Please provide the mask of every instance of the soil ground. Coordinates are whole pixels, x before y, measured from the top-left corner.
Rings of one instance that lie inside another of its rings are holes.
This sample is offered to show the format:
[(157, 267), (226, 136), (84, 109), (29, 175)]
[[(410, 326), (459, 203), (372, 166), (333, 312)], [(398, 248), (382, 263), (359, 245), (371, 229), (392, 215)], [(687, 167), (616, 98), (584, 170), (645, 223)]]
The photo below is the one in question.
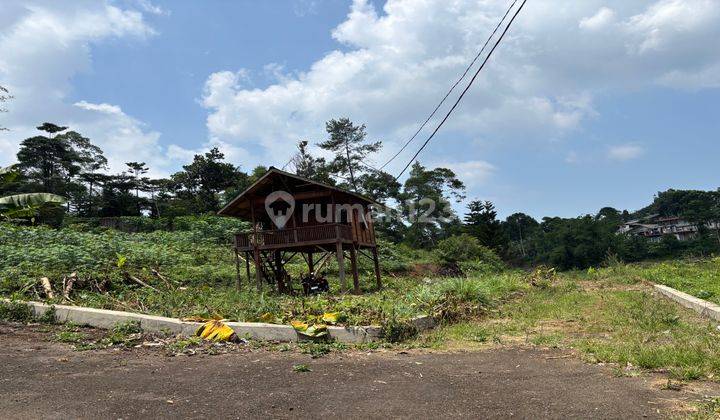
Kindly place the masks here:
[[(77, 352), (70, 345), (53, 342), (51, 333), (30, 327), (10, 327), (0, 323), (0, 413), (2, 418), (269, 418), (309, 417), (376, 418), (500, 417), (593, 418), (663, 417), (677, 415), (701, 397), (699, 389), (665, 390), (657, 376), (616, 377), (610, 367), (586, 364), (567, 352), (534, 348), (507, 348), (473, 352), (442, 352), (389, 350), (369, 352), (351, 351), (333, 353), (318, 359), (294, 351), (282, 352), (246, 347), (240, 351), (217, 355), (169, 356), (162, 351), (150, 349), (112, 349)], [(307, 364), (310, 372), (295, 372), (293, 365)]]

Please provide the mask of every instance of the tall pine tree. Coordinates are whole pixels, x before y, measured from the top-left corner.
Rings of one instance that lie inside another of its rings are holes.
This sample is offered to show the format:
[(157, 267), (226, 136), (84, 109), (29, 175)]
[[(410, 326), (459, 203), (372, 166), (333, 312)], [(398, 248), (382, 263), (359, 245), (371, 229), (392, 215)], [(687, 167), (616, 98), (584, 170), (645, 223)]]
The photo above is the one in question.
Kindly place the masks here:
[(504, 253), (507, 247), (507, 242), (503, 232), (501, 223), (497, 218), (497, 213), (493, 204), (489, 201), (473, 200), (468, 205), (468, 211), (464, 218), (465, 226), (467, 233), (477, 238), (481, 244), (494, 250), (499, 253)]

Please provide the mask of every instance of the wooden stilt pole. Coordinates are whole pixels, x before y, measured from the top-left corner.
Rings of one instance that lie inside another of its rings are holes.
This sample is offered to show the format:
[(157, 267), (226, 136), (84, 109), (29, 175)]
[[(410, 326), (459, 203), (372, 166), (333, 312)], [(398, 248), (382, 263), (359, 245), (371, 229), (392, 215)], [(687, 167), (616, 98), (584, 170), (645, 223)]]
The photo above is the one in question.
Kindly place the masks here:
[(353, 293), (360, 294), (359, 278), (357, 260), (357, 255), (356, 250), (354, 245), (352, 245), (350, 251), (351, 267), (353, 278)]
[(262, 290), (262, 275), (261, 262), (260, 258), (261, 258), (259, 250), (257, 246), (255, 246), (254, 249), (253, 259), (254, 259), (256, 273), (256, 280), (258, 292)]
[(250, 202), (251, 220), (253, 227), (253, 256), (256, 272), (256, 280), (258, 292), (262, 290), (262, 273), (260, 256), (259, 245), (259, 239), (257, 225), (255, 215), (254, 201), (251, 197)]
[(376, 246), (372, 248), (372, 254), (373, 258), (374, 268), (376, 279), (376, 286), (379, 291), (382, 287), (381, 276), (377, 248)]
[(276, 250), (273, 255), (274, 265), (275, 278), (279, 294), (280, 293), (286, 293), (284, 281), (282, 277), (283, 266), (282, 259), (282, 255), (280, 251)]
[(347, 290), (347, 286), (345, 277), (344, 256), (342, 245), (342, 242), (338, 241), (336, 244), (336, 253), (338, 264), (338, 273), (340, 282), (341, 290), (343, 293)]
[(309, 273), (313, 273), (314, 271), (314, 266), (313, 253), (311, 252), (308, 253), (308, 258), (307, 263), (308, 261), (308, 267)]
[(236, 290), (239, 291), (241, 290), (241, 283), (240, 264), (240, 259), (239, 252), (237, 248), (235, 248), (236, 268)]
[(247, 281), (248, 285), (251, 285), (252, 283), (250, 268), (250, 252), (246, 251), (245, 254), (245, 265)]

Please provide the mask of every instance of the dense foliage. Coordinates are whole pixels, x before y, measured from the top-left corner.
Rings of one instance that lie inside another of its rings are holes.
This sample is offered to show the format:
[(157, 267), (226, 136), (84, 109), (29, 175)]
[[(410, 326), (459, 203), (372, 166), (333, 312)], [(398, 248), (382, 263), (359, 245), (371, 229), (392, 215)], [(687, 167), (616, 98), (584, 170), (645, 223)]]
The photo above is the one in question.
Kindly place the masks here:
[[(651, 205), (634, 213), (605, 207), (596, 214), (570, 218), (548, 217), (538, 221), (523, 213), (515, 213), (501, 221), (492, 202), (471, 200), (461, 220), (450, 203), (465, 200), (465, 184), (448, 168), (428, 168), (416, 161), (402, 184), (391, 175), (368, 164), (382, 146), (382, 142), (369, 139), (364, 126), (355, 124), (346, 118), (332, 119), (326, 124), (327, 138), (312, 145), (307, 141), (299, 141), (297, 152), (285, 166), (287, 170), (312, 179), (360, 192), (388, 205), (384, 216), (374, 223), (379, 236), (410, 254), (416, 250), (432, 251), (446, 239), (467, 234), (509, 263), (520, 266), (544, 264), (562, 269), (583, 268), (598, 265), (611, 258), (629, 262), (678, 256), (706, 256), (720, 251), (720, 228), (710, 229), (705, 226), (720, 226), (720, 192), (670, 190), (658, 193)], [(28, 193), (55, 193), (68, 198), (64, 206), (47, 206), (24, 214), (26, 223), (68, 226), (77, 231), (88, 231), (94, 228), (112, 227), (125, 232), (196, 231), (195, 227), (183, 226), (195, 216), (213, 214), (230, 199), (264, 174), (268, 168), (259, 166), (248, 172), (227, 160), (217, 147), (197, 156), (180, 170), (166, 178), (153, 179), (147, 176), (150, 170), (143, 162), (126, 162), (127, 170), (118, 174), (107, 174), (107, 159), (93, 141), (66, 127), (44, 122), (38, 129), (42, 134), (23, 140), (17, 156), (18, 176), (0, 184), (0, 197)], [(651, 214), (680, 217), (701, 227), (695, 240), (680, 242), (671, 235), (653, 243), (637, 237), (616, 234), (623, 221)], [(321, 153), (332, 157), (316, 157)]]
[[(244, 282), (242, 291), (235, 290), (235, 260), (228, 243), (228, 235), (245, 227), (229, 218), (183, 218), (182, 225), (186, 230), (128, 233), (80, 224), (61, 229), (0, 224), (0, 284), (0, 294), (25, 299), (46, 299), (37, 279), (47, 276), (55, 290), (62, 290), (66, 278), (76, 272), (77, 284), (69, 297), (74, 304), (151, 313), (168, 316), (219, 316), (224, 318), (251, 321), (266, 320), (269, 316), (273, 322), (286, 322), (290, 319), (317, 315), (330, 311), (343, 313), (344, 322), (355, 324), (380, 324), (390, 320), (404, 322), (419, 314), (432, 314), (445, 319), (453, 319), (460, 316), (479, 314), (495, 299), (504, 296), (507, 290), (519, 287), (520, 277), (510, 273), (488, 282), (479, 279), (439, 279), (428, 282), (413, 278), (394, 275), (385, 277), (386, 287), (379, 293), (366, 293), (360, 296), (337, 294), (337, 283), (332, 281), (333, 293), (319, 296), (299, 297), (277, 295), (271, 291), (257, 292), (254, 286)], [(381, 250), (383, 272), (401, 273), (413, 262), (427, 257), (383, 241)], [(368, 292), (373, 288), (373, 267), (368, 261), (360, 265), (362, 285)], [(299, 257), (289, 263), (289, 271), (296, 275), (306, 268)], [(139, 279), (150, 287), (146, 287), (129, 280), (129, 276)], [(55, 301), (63, 301), (59, 293)]]
[[(587, 215), (574, 218), (545, 217), (539, 222), (524, 213), (513, 214), (500, 224), (504, 237), (502, 241), (486, 240), (483, 244), (490, 246), (512, 263), (522, 265), (548, 264), (562, 269), (585, 268), (602, 264), (608, 260), (616, 259), (629, 262), (676, 257), (706, 257), (720, 252), (720, 230), (708, 228), (708, 226), (720, 226), (720, 191), (670, 190), (658, 193), (651, 205), (634, 213), (622, 212), (610, 207), (601, 208), (596, 215)], [(696, 237), (690, 240), (680, 241), (673, 235), (663, 236), (657, 243), (638, 236), (618, 234), (618, 230), (624, 222), (654, 214), (666, 217), (679, 217), (700, 227)], [(480, 215), (485, 215), (484, 227), (476, 237), (486, 237), (486, 231), (497, 225), (493, 215), (485, 209), (476, 205), (465, 220), (478, 220)], [(469, 232), (476, 231), (476, 227), (468, 223)]]

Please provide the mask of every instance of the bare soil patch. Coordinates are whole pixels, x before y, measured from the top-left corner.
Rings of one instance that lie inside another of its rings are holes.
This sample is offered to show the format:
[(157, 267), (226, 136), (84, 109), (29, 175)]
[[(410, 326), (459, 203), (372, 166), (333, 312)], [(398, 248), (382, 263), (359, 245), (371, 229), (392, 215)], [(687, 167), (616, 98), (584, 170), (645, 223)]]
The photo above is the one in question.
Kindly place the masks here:
[[(260, 418), (319, 417), (368, 418), (508, 417), (591, 418), (663, 417), (677, 414), (703, 396), (689, 386), (677, 390), (663, 389), (653, 376), (617, 377), (609, 367), (586, 364), (564, 351), (533, 348), (507, 348), (476, 352), (444, 352), (384, 350), (371, 352), (351, 351), (334, 353), (318, 359), (296, 352), (269, 351), (246, 346), (240, 351), (222, 354), (168, 357), (165, 352), (147, 348), (125, 350), (111, 349), (76, 352), (70, 345), (51, 341), (51, 333), (34, 328), (11, 328), (3, 325), (0, 331), (0, 409), (4, 418), (147, 418), (207, 417)], [(307, 364), (307, 373), (295, 368)]]

